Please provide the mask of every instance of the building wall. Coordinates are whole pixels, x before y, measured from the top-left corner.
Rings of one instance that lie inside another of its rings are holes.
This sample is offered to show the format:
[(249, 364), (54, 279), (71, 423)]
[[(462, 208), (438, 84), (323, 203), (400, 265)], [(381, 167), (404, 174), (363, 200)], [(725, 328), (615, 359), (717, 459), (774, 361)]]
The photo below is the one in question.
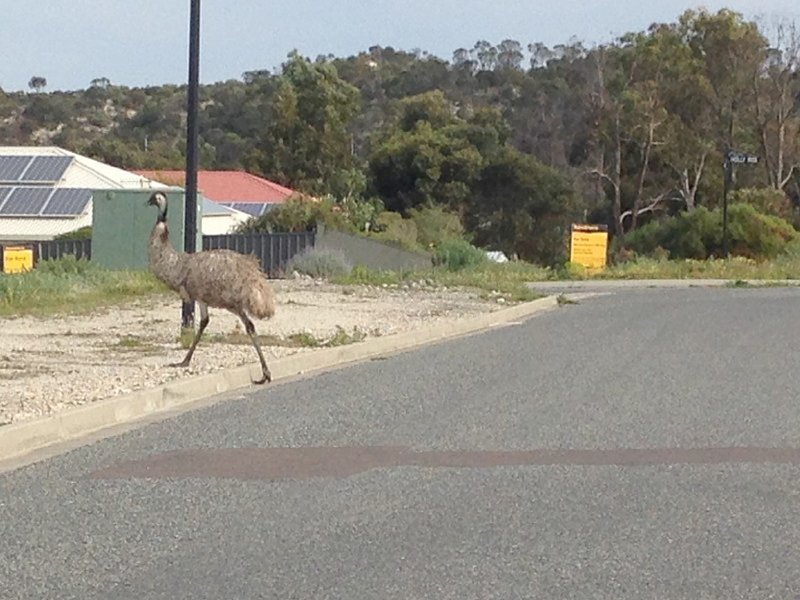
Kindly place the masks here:
[(90, 208), (88, 213), (76, 218), (38, 218), (34, 217), (20, 218), (0, 218), (0, 241), (11, 241), (28, 240), (33, 241), (50, 240), (59, 235), (92, 225), (92, 213)]
[(248, 216), (246, 215), (241, 216), (229, 214), (223, 215), (204, 215), (202, 218), (202, 224), (201, 226), (203, 235), (222, 235), (232, 233), (233, 229), (241, 223), (247, 220)]

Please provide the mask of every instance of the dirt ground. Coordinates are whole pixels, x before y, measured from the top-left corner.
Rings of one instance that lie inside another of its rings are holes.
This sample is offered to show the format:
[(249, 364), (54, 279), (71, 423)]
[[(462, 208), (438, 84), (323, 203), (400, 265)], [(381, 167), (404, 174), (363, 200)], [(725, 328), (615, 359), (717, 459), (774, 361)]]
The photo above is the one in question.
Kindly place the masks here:
[[(170, 381), (258, 361), (238, 318), (223, 310), (210, 309), (210, 323), (188, 369), (169, 368), (165, 364), (182, 360), (185, 351), (179, 340), (181, 305), (177, 296), (165, 295), (81, 315), (72, 316), (0, 318), (0, 425), (18, 422)], [(311, 352), (327, 343), (355, 343), (368, 337), (387, 335), (503, 308), (503, 298), (481, 299), (477, 293), (434, 288), (416, 283), (399, 287), (338, 286), (306, 279), (272, 281), (278, 305), (274, 319), (255, 322), (267, 361), (298, 352)]]

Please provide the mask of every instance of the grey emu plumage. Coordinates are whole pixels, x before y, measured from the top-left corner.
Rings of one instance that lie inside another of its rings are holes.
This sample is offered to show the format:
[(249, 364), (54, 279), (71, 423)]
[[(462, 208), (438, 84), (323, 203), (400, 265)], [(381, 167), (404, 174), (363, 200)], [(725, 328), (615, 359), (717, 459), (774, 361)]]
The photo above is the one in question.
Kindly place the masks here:
[(209, 321), (208, 306), (224, 308), (236, 315), (241, 319), (257, 353), (261, 364), (263, 378), (253, 383), (261, 384), (271, 380), (271, 376), (258, 341), (254, 325), (250, 316), (261, 319), (273, 317), (275, 311), (272, 288), (261, 270), (256, 257), (222, 249), (190, 253), (178, 253), (169, 242), (169, 233), (166, 220), (167, 210), (167, 196), (157, 191), (148, 199), (148, 204), (157, 206), (159, 210), (157, 221), (150, 235), (149, 248), (149, 265), (153, 273), (170, 288), (179, 293), (184, 302), (195, 301), (200, 309), (201, 318), (198, 330), (184, 360), (171, 366), (188, 367), (196, 347)]

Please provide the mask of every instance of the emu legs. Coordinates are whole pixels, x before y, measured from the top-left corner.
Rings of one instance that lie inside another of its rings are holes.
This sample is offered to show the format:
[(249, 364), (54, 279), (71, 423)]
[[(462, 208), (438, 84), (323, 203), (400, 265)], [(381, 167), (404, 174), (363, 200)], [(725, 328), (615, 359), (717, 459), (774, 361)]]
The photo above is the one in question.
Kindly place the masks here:
[[(254, 324), (244, 312), (237, 314), (241, 319), (250, 338), (257, 352), (261, 365), (263, 377), (252, 383), (261, 384), (271, 381), (271, 374), (268, 368), (257, 338)], [(201, 315), (201, 319), (198, 330), (190, 347), (183, 361), (179, 363), (173, 363), (168, 366), (175, 367), (188, 367), (190, 363), (195, 350), (203, 333), (209, 322), (208, 308), (206, 304), (199, 301), (197, 303), (200, 309)]]
[(168, 366), (175, 367), (188, 367), (197, 345), (209, 321), (208, 308), (206, 304), (198, 301), (197, 303), (200, 309), (201, 315), (201, 319), (198, 330), (190, 347), (183, 361), (179, 363), (173, 363)]
[(268, 368), (257, 338), (255, 327), (253, 323), (243, 311), (239, 316), (245, 326), (245, 328), (257, 352), (260, 362), (262, 370), (263, 378), (252, 383), (261, 384), (271, 381), (271, 374)]

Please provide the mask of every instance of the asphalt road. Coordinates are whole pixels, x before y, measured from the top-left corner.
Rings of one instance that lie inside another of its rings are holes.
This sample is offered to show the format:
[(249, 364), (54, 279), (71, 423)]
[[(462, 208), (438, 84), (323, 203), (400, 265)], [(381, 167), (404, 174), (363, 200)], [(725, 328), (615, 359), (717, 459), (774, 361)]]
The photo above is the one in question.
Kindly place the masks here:
[(626, 290), (569, 305), (520, 324), (268, 388), (120, 435), (0, 476), (0, 598), (219, 599), (589, 599), (788, 599), (800, 597), (800, 289)]

